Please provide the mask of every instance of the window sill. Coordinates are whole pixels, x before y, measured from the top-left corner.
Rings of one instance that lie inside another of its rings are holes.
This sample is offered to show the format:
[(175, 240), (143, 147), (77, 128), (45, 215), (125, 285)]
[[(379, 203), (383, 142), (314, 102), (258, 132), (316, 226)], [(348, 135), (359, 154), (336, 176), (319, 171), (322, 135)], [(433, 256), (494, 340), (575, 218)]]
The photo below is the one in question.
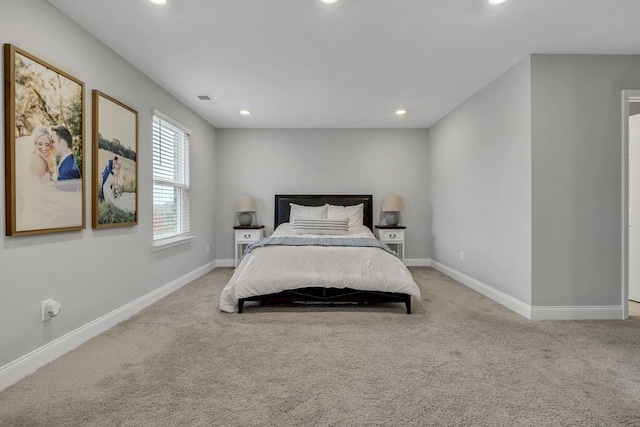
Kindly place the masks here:
[(181, 236), (174, 238), (165, 239), (157, 241), (152, 244), (152, 251), (154, 252), (169, 248), (170, 247), (176, 246), (188, 243), (196, 236), (190, 235), (186, 236)]

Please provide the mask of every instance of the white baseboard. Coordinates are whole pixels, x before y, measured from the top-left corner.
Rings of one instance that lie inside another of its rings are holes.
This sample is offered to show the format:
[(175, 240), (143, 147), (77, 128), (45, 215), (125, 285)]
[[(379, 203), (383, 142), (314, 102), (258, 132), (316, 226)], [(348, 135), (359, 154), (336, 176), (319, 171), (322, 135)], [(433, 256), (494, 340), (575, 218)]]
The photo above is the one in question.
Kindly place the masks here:
[(45, 365), (77, 347), (83, 343), (136, 314), (143, 309), (215, 268), (215, 262), (211, 262), (166, 284), (79, 328), (39, 348), (0, 368), (0, 391), (13, 384)]
[(426, 259), (405, 259), (405, 263), (407, 267), (426, 267), (430, 266), (430, 260), (425, 258)]
[(531, 310), (531, 320), (620, 320), (624, 319), (623, 306), (533, 306)]
[(233, 259), (222, 259), (214, 261), (216, 263), (215, 267), (235, 267), (235, 260)]
[(501, 304), (507, 308), (528, 319), (533, 320), (616, 320), (623, 319), (624, 314), (622, 306), (532, 306), (506, 294), (488, 285), (445, 265), (433, 260), (429, 260), (430, 266), (487, 297)]
[(531, 320), (531, 306), (496, 289), (467, 275), (438, 262), (430, 259), (430, 266), (487, 297), (495, 301), (526, 318)]

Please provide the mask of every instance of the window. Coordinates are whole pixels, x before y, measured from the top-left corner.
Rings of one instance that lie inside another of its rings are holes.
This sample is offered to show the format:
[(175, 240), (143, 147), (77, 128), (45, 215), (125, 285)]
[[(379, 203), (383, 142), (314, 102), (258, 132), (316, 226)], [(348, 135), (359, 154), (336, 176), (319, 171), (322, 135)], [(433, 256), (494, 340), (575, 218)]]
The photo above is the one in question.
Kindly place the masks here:
[(155, 110), (153, 118), (153, 232), (154, 248), (159, 248), (191, 238), (190, 231), (189, 159), (189, 138), (190, 130), (167, 116)]

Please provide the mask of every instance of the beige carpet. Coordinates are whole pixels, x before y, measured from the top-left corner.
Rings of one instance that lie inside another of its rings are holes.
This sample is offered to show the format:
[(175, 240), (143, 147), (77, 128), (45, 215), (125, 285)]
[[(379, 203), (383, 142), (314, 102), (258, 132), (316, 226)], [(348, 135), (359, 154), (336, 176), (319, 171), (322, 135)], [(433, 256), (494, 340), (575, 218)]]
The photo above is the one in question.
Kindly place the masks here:
[(640, 425), (640, 318), (623, 321), (529, 321), (429, 268), (411, 268), (424, 299), (414, 302), (414, 315), (405, 315), (403, 305), (369, 306), (248, 307), (243, 314), (223, 314), (217, 310), (218, 295), (233, 271), (225, 268), (211, 272), (0, 393), (0, 426), (486, 426), (593, 426)]

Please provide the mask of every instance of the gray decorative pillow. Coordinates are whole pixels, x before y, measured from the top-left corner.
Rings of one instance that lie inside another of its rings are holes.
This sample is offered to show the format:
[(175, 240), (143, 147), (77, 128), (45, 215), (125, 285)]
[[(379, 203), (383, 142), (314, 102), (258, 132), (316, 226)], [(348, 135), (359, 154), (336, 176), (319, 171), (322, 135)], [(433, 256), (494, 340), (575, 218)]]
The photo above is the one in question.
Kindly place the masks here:
[(348, 234), (349, 226), (349, 222), (348, 218), (336, 219), (320, 219), (296, 218), (293, 223), (292, 228), (294, 234), (305, 234), (328, 235), (343, 235)]

